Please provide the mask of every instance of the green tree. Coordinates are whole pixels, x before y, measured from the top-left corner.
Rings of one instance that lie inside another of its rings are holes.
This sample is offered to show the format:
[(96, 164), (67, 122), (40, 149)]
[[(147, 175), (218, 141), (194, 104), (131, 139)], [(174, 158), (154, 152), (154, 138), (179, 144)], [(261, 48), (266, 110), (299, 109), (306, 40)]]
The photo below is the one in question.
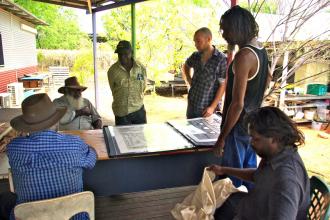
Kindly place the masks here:
[(71, 74), (77, 77), (79, 82), (83, 84), (87, 84), (85, 83), (92, 77), (94, 72), (93, 65), (93, 54), (91, 50), (83, 50), (77, 56), (74, 63), (72, 70), (73, 73)]
[(38, 33), (37, 40), (37, 47), (43, 49), (79, 49), (81, 44), (81, 40), (87, 38), (87, 35), (81, 32), (79, 28), (78, 22), (78, 18), (71, 9), (65, 9), (62, 7), (49, 4), (41, 3), (30, 0), (15, 0), (15, 3), (19, 4), (24, 8), (29, 11), (37, 17), (45, 21), (49, 25), (45, 26), (37, 26)]
[(247, 9), (252, 12), (255, 13), (261, 13), (272, 14), (276, 14), (278, 10), (278, 6), (277, 2), (270, 0), (266, 1), (262, 1), (261, 3), (257, 1), (255, 2), (250, 3), (250, 1), (243, 1), (239, 3), (240, 6)]
[[(214, 34), (215, 42), (219, 42), (218, 28), (219, 19), (214, 8), (218, 7), (211, 7), (209, 1), (169, 0), (161, 0), (159, 1), (149, 1), (142, 3), (136, 5), (137, 58), (147, 67), (148, 77), (159, 80), (164, 73), (171, 72), (179, 73), (182, 65), (187, 57), (195, 50), (193, 39), (194, 32), (199, 28), (205, 26), (210, 28)], [(119, 40), (131, 40), (131, 29), (130, 6), (124, 7), (112, 10), (103, 16), (102, 19), (111, 47), (114, 49)]]

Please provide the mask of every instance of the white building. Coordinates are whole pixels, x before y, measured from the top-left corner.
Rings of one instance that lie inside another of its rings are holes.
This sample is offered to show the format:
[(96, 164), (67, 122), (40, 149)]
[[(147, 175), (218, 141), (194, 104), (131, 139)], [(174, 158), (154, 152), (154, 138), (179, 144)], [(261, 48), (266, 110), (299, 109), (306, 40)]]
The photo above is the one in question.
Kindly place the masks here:
[(0, 0), (0, 92), (6, 92), (8, 83), (17, 82), (17, 79), (25, 74), (29, 74), (37, 72), (37, 59), (36, 40), (37, 30), (35, 29), (36, 25), (45, 25), (47, 24), (16, 4), (9, 0)]

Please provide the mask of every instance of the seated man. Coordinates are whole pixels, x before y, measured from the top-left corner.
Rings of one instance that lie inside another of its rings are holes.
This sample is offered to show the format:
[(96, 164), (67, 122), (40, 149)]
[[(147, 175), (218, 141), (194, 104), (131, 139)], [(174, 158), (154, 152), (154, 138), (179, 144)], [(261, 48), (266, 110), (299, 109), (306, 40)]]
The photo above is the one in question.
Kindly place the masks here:
[(78, 81), (76, 77), (70, 77), (65, 80), (65, 86), (58, 89), (58, 92), (64, 94), (64, 95), (58, 98), (53, 101), (56, 106), (61, 107), (67, 107), (66, 113), (61, 119), (59, 125), (59, 130), (81, 130), (102, 129), (102, 123), (100, 116), (90, 101), (82, 97), (82, 91), (86, 90), (88, 87), (81, 86)]
[(257, 220), (272, 219), (281, 220), (306, 219), (307, 211), (310, 201), (310, 188), (309, 179), (304, 164), (297, 151), (297, 146), (305, 142), (303, 135), (286, 115), (276, 107), (263, 107), (251, 113), (247, 116), (246, 121), (251, 139), (251, 144), (256, 153), (261, 157), (261, 161), (257, 169), (241, 169), (212, 165), (209, 169), (213, 171), (218, 175), (227, 175), (236, 177), (246, 181), (254, 182), (254, 188), (247, 193), (233, 193), (227, 200), (215, 213), (215, 219), (253, 219)]
[[(17, 195), (17, 204), (33, 201), (53, 198), (67, 195), (83, 191), (83, 168), (91, 169), (95, 166), (97, 156), (95, 150), (82, 141), (79, 137), (57, 133), (55, 130), (58, 122), (62, 116), (66, 113), (66, 107), (56, 107), (47, 95), (43, 93), (30, 96), (23, 101), (22, 106), (22, 110), (23, 114), (11, 120), (11, 126), (16, 130), (26, 132), (27, 136), (18, 137), (14, 139), (8, 144), (7, 149), (8, 157), (12, 172), (15, 191)], [(75, 219), (88, 219), (85, 213), (77, 215)]]

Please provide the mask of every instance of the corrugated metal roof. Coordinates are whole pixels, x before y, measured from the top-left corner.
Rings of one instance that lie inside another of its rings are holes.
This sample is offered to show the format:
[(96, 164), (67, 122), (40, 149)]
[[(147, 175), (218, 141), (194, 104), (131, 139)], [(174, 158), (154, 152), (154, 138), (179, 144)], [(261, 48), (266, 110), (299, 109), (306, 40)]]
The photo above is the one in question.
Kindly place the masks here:
[(33, 0), (36, 1), (53, 4), (77, 8), (84, 9), (90, 12), (93, 11), (95, 12), (109, 9), (119, 7), (130, 4), (135, 3), (141, 2), (147, 0)]
[(9, 0), (0, 0), (0, 8), (13, 14), (18, 17), (31, 23), (37, 25), (47, 25), (47, 23), (38, 18), (29, 12), (18, 5)]

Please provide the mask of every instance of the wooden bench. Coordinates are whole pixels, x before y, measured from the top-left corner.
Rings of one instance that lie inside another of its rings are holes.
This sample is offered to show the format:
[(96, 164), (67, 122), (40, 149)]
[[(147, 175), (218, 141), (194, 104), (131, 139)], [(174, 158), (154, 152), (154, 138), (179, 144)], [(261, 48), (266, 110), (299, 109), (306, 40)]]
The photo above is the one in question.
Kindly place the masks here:
[[(142, 220), (146, 219), (169, 220), (174, 219), (170, 212), (174, 207), (178, 203), (182, 202), (185, 197), (189, 195), (192, 191), (196, 189), (196, 186), (187, 186), (185, 187), (181, 187), (148, 191), (135, 193), (130, 193), (113, 196), (109, 196), (95, 197), (95, 216), (97, 220), (106, 220), (110, 219), (123, 220), (129, 220), (133, 219)], [(4, 192), (8, 191), (9, 187), (8, 179), (0, 180), (0, 192)]]
[(51, 75), (53, 86), (63, 86), (64, 84), (65, 78), (66, 80), (69, 76), (69, 67), (61, 66), (50, 66), (49, 69), (49, 71)]

